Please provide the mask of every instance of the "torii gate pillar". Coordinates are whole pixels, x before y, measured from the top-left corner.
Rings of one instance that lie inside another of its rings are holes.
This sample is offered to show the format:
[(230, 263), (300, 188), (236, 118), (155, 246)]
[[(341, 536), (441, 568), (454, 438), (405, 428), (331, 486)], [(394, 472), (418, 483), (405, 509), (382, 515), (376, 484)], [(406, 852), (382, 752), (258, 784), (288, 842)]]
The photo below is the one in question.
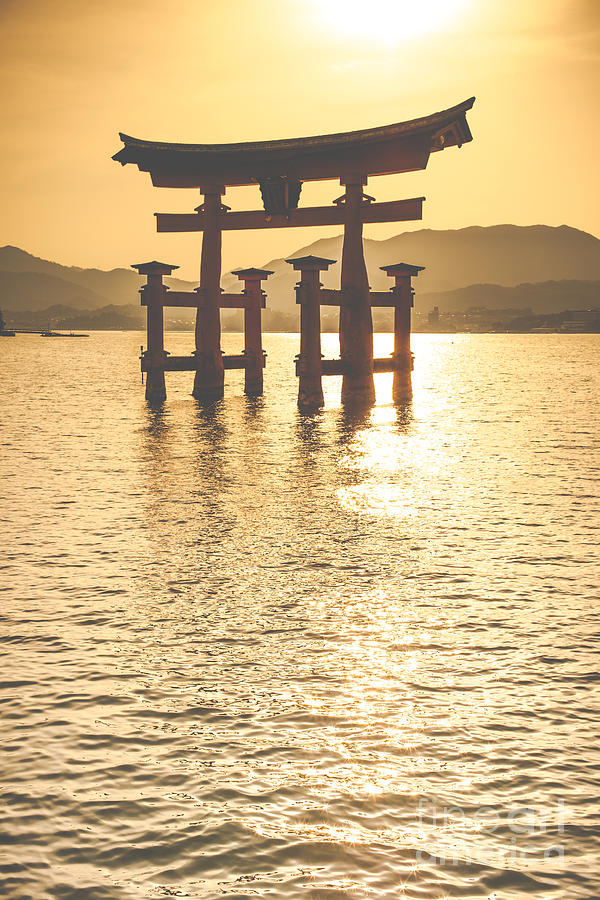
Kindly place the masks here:
[(250, 268), (233, 272), (244, 285), (244, 294), (246, 301), (244, 308), (244, 355), (246, 364), (245, 369), (245, 393), (249, 396), (260, 396), (263, 392), (263, 372), (265, 364), (265, 355), (262, 346), (261, 312), (265, 305), (265, 293), (261, 287), (261, 282), (267, 279), (274, 271), (255, 268)]
[(197, 400), (210, 401), (221, 399), (224, 394), (224, 367), (221, 348), (221, 331), (219, 301), (220, 289), (222, 236), (220, 222), (220, 215), (222, 211), (221, 197), (225, 192), (225, 187), (210, 185), (199, 188), (204, 196), (204, 202), (198, 209), (202, 211), (204, 218), (201, 259), (200, 290), (203, 300), (203, 306), (197, 310), (195, 338), (195, 354), (197, 361), (197, 368), (194, 382), (193, 395)]
[(323, 406), (324, 400), (322, 385), (320, 309), (320, 271), (327, 271), (334, 260), (309, 255), (305, 257), (289, 259), (285, 261), (302, 274), (296, 288), (297, 302), (300, 306), (301, 316), (300, 353), (296, 360), (296, 369), (299, 380), (298, 407), (302, 413), (312, 413)]
[(388, 275), (396, 280), (393, 292), (397, 299), (394, 309), (394, 343), (393, 358), (395, 364), (393, 382), (393, 395), (395, 399), (405, 399), (412, 394), (411, 374), (413, 369), (413, 356), (411, 350), (411, 312), (413, 305), (414, 291), (412, 287), (412, 278), (418, 275), (425, 267), (412, 265), (405, 263), (379, 267)]
[(341, 288), (346, 300), (340, 309), (339, 329), (340, 355), (346, 365), (342, 385), (342, 401), (369, 404), (375, 401), (375, 391), (373, 373), (373, 328), (368, 278), (363, 249), (363, 231), (362, 208), (367, 201), (364, 196), (363, 187), (367, 182), (366, 176), (355, 176), (340, 179), (347, 191), (339, 202), (344, 202), (345, 216), (341, 271)]
[(147, 283), (142, 288), (140, 292), (143, 296), (143, 302), (147, 309), (147, 349), (144, 354), (148, 365), (147, 372), (145, 398), (151, 402), (163, 402), (166, 398), (166, 392), (164, 372), (167, 355), (164, 349), (164, 315), (163, 311), (165, 291), (163, 276), (169, 276), (178, 267), (156, 261), (131, 266), (140, 274), (147, 276)]

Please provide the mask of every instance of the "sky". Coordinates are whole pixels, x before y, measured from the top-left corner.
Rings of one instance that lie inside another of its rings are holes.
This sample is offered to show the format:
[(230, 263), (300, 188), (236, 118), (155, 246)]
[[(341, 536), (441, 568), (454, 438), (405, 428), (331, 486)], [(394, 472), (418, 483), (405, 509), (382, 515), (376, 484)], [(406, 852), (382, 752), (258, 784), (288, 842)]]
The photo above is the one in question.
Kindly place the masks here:
[[(425, 172), (370, 179), (367, 191), (380, 201), (425, 195), (423, 222), (365, 226), (365, 236), (378, 239), (422, 227), (438, 229), (502, 223), (568, 225), (600, 235), (600, 182), (598, 171), (600, 60), (600, 0), (205, 0), (0, 0), (0, 65), (2, 141), (0, 145), (0, 245), (11, 244), (63, 264), (112, 268), (156, 258), (179, 266), (182, 277), (198, 278), (201, 234), (156, 234), (153, 212), (191, 212), (200, 201), (198, 191), (153, 188), (148, 175), (110, 160), (121, 145), (118, 132), (153, 140), (207, 143), (281, 138), (362, 129), (430, 114), (476, 95), (476, 104), (468, 116), (474, 142), (433, 155)], [(223, 269), (264, 263), (341, 230), (335, 227), (223, 234)], [(328, 204), (341, 193), (338, 182), (304, 185), (300, 204)], [(258, 187), (229, 189), (223, 201), (234, 209), (260, 209)]]

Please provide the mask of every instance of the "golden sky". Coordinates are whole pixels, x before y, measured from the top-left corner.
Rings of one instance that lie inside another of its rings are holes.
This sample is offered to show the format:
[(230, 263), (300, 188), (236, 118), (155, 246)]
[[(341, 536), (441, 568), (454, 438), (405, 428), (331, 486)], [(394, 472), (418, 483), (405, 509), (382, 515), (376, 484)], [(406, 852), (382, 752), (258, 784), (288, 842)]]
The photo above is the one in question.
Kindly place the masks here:
[[(365, 235), (379, 239), (410, 228), (451, 228), (499, 223), (569, 225), (600, 235), (599, 176), (600, 0), (273, 0), (31, 0), (0, 0), (2, 110), (0, 244), (15, 244), (35, 254), (67, 264), (110, 268), (154, 258), (181, 265), (181, 275), (197, 278), (200, 234), (156, 235), (153, 212), (191, 212), (200, 201), (197, 191), (154, 189), (147, 175), (109, 159), (119, 148), (118, 131), (149, 139), (207, 143), (287, 137), (360, 129), (429, 114), (476, 95), (476, 104), (469, 116), (474, 142), (433, 155), (425, 173), (371, 179), (367, 189), (378, 201), (426, 195), (423, 223), (366, 226)], [(335, 227), (224, 234), (224, 268), (260, 264), (341, 229)], [(327, 203), (341, 193), (337, 182), (305, 185), (300, 203)], [(258, 188), (230, 189), (223, 200), (235, 209), (260, 208)]]

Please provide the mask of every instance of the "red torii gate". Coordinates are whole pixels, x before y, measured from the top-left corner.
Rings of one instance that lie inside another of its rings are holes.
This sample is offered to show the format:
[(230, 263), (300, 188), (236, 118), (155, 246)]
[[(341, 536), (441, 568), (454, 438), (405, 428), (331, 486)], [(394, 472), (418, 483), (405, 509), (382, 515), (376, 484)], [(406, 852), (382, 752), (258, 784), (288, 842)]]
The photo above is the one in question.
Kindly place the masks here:
[[(296, 368), (300, 379), (299, 403), (306, 410), (322, 404), (321, 374), (343, 374), (342, 399), (370, 402), (374, 399), (373, 371), (394, 371), (397, 384), (411, 367), (410, 332), (411, 279), (422, 267), (400, 264), (384, 268), (397, 282), (391, 293), (370, 291), (363, 250), (362, 231), (365, 223), (421, 220), (423, 198), (377, 203), (363, 191), (369, 176), (424, 170), (432, 152), (473, 140), (465, 115), (475, 98), (433, 115), (392, 125), (346, 133), (285, 140), (223, 144), (182, 144), (145, 141), (120, 134), (124, 147), (112, 158), (123, 164), (132, 163), (150, 174), (153, 185), (161, 187), (199, 188), (204, 202), (191, 214), (156, 214), (158, 232), (195, 231), (203, 232), (200, 286), (194, 293), (170, 292), (161, 282), (176, 267), (154, 262), (135, 266), (149, 277), (141, 298), (148, 307), (148, 348), (141, 365), (148, 374), (146, 397), (160, 399), (165, 397), (164, 371), (195, 370), (194, 397), (209, 401), (223, 397), (224, 368), (245, 368), (247, 391), (262, 390), (263, 355), (260, 334), (260, 310), (264, 303), (260, 282), (272, 273), (255, 269), (237, 272), (245, 287), (243, 295), (223, 294), (220, 287), (222, 231), (338, 224), (344, 227), (340, 291), (322, 291), (318, 273), (334, 261), (311, 258), (289, 260), (302, 273), (297, 295), (301, 308), (301, 351)], [(191, 306), (197, 309), (195, 354), (191, 357), (168, 357), (163, 348), (162, 306)], [(246, 348), (241, 357), (223, 357), (220, 346), (220, 309), (224, 307), (245, 308)], [(372, 304), (395, 307), (395, 353), (390, 360), (373, 360)], [(320, 360), (320, 304), (340, 305), (340, 360)], [(298, 208), (302, 182), (339, 179), (346, 192), (329, 207)], [(233, 212), (220, 201), (228, 186), (259, 184), (264, 210)]]

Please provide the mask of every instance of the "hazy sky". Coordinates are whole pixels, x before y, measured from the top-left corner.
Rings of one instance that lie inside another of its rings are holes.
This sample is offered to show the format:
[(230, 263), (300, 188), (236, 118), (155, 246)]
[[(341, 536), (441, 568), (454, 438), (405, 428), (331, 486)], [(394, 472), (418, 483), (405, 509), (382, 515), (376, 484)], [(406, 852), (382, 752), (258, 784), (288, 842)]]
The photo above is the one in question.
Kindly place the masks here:
[[(469, 116), (474, 142), (433, 155), (426, 172), (371, 180), (367, 190), (381, 200), (426, 195), (423, 223), (367, 226), (366, 235), (380, 239), (410, 227), (455, 228), (475, 224), (568, 224), (600, 235), (598, 160), (600, 63), (600, 0), (227, 0), (4, 0), (0, 0), (2, 111), (0, 244), (15, 244), (35, 254), (69, 264), (108, 268), (154, 258), (181, 265), (183, 276), (197, 277), (201, 235), (156, 235), (153, 211), (191, 211), (199, 202), (197, 191), (157, 189), (135, 166), (122, 167), (109, 159), (119, 148), (118, 132), (167, 141), (219, 142), (286, 137), (350, 130), (391, 123), (430, 113), (476, 95), (476, 104)], [(224, 234), (224, 266), (260, 264), (341, 229), (329, 228)], [(336, 181), (304, 186), (301, 203), (329, 202), (341, 192)], [(258, 188), (231, 189), (223, 199), (235, 209), (260, 207)]]

